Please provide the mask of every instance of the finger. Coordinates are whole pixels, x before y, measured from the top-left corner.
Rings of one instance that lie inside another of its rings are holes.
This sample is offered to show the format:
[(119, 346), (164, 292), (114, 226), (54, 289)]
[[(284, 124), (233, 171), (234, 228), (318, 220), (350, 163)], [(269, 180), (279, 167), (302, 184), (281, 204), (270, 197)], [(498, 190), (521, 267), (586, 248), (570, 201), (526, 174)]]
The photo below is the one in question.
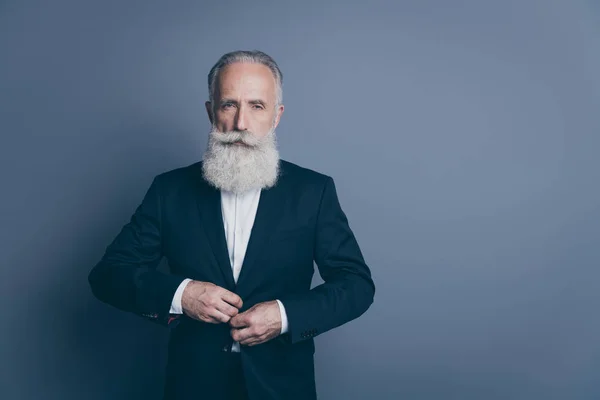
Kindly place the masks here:
[(236, 316), (238, 314), (239, 310), (235, 307), (223, 301), (221, 302), (220, 302), (216, 308), (221, 312), (226, 315), (230, 317)]
[(253, 346), (259, 344), (260, 344), (266, 341), (266, 337), (264, 336), (259, 336), (248, 339), (244, 343), (240, 342), (240, 344), (248, 346)]
[(212, 316), (207, 314), (198, 314), (194, 317), (193, 318), (199, 320), (197, 321), (207, 322), (210, 324), (219, 324), (222, 322)]
[(249, 328), (244, 328), (242, 329), (233, 329), (231, 330), (231, 334), (232, 338), (240, 343), (245, 342), (253, 338), (254, 336), (254, 332)]
[(249, 334), (249, 335), (241, 339), (240, 344), (247, 345), (256, 344), (261, 343), (267, 340), (268, 333), (264, 333), (260, 334), (255, 330)]
[(233, 306), (239, 309), (242, 307), (243, 303), (242, 299), (236, 294), (232, 292), (225, 290), (221, 296), (222, 299)]
[(255, 339), (248, 339), (239, 343), (242, 345), (247, 346), (251, 346), (255, 344), (257, 344), (258, 341)]
[(214, 324), (218, 324), (222, 322), (210, 316), (201, 315), (203, 316), (199, 316), (195, 319), (197, 319), (200, 321), (209, 323)]
[(229, 316), (223, 313), (217, 309), (213, 309), (209, 314), (209, 318), (210, 317), (219, 322), (225, 323), (229, 322), (230, 318)]

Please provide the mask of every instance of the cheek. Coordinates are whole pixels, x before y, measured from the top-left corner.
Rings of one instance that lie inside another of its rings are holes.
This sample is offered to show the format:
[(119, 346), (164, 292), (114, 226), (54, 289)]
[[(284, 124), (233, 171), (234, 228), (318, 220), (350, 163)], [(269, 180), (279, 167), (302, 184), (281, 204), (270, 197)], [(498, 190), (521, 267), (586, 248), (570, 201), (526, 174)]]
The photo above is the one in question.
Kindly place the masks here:
[(215, 119), (215, 123), (218, 128), (222, 131), (224, 132), (226, 131), (230, 131), (233, 127), (233, 119), (231, 118), (227, 115), (221, 114), (217, 114)]
[(259, 121), (258, 118), (255, 122), (255, 130), (261, 137), (266, 135), (271, 129), (273, 125), (273, 116), (262, 116)]

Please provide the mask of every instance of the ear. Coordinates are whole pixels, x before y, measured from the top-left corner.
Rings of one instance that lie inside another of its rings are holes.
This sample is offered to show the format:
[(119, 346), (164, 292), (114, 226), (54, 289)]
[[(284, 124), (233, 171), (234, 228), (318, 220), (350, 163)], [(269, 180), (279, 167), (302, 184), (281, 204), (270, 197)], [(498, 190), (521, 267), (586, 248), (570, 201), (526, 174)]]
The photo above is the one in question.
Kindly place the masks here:
[(213, 122), (213, 114), (212, 105), (210, 101), (206, 101), (205, 103), (205, 107), (208, 115), (209, 120), (212, 126)]
[(274, 129), (278, 126), (280, 119), (284, 111), (284, 105), (282, 104), (277, 107), (275, 120), (274, 125)]

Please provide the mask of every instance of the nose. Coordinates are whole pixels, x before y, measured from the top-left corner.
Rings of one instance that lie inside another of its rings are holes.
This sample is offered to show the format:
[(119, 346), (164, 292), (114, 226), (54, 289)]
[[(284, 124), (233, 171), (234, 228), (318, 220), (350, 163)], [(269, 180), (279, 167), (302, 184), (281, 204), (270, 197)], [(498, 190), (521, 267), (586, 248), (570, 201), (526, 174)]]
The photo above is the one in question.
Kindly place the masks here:
[(240, 131), (244, 131), (248, 129), (247, 128), (246, 114), (244, 106), (240, 106), (237, 111), (235, 122), (235, 126), (236, 130)]

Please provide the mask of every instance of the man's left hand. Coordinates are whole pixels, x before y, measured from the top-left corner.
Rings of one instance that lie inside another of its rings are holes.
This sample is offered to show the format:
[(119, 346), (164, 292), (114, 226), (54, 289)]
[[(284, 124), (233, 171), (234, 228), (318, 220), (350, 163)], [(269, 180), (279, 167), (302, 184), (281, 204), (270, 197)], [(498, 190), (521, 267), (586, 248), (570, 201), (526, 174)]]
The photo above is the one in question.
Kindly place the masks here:
[(243, 345), (253, 346), (270, 340), (280, 335), (282, 325), (280, 311), (277, 301), (273, 300), (256, 304), (244, 312), (236, 315), (230, 319), (229, 324), (232, 328), (231, 335), (233, 339)]

